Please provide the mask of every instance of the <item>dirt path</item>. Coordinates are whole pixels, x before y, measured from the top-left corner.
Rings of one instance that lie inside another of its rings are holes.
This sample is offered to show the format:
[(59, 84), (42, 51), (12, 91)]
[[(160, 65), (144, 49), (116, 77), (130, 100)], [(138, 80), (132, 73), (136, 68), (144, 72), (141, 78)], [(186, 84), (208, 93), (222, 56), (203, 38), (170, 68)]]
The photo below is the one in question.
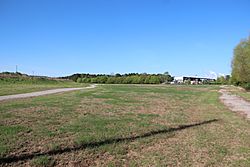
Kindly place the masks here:
[(220, 99), (229, 109), (233, 111), (242, 113), (242, 114), (246, 115), (247, 118), (250, 119), (250, 102), (249, 102), (238, 96), (230, 94), (230, 92), (228, 91), (226, 86), (222, 86), (221, 88), (223, 88), (219, 91), (222, 95), (221, 94)]
[(12, 95), (0, 96), (0, 101), (7, 100), (23, 98), (34, 97), (41, 96), (45, 95), (58, 93), (72, 91), (76, 90), (91, 89), (96, 87), (96, 85), (94, 84), (87, 87), (79, 88), (64, 88), (54, 89), (42, 91), (34, 92), (30, 93), (18, 94)]

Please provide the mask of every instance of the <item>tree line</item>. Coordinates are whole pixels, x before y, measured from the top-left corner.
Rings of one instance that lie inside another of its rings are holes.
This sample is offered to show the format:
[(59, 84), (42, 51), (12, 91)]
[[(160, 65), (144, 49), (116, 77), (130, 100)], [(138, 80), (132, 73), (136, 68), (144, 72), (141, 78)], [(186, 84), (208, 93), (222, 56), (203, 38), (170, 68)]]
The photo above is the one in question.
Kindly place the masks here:
[(167, 72), (163, 73), (165, 74), (147, 74), (145, 73), (141, 74), (137, 73), (121, 74), (110, 75), (100, 74), (75, 74), (71, 76), (68, 77), (68, 78), (80, 83), (90, 83), (109, 84), (155, 84), (168, 83), (172, 81), (173, 81), (173, 77)]
[(249, 90), (250, 90), (250, 36), (246, 39), (241, 40), (239, 44), (235, 47), (234, 52), (234, 54), (232, 62), (232, 72), (231, 83), (238, 86), (241, 86)]
[(213, 84), (226, 85), (230, 85), (231, 83), (231, 76), (229, 75), (224, 75), (226, 76), (221, 76), (217, 77), (216, 81), (214, 82), (213, 83)]

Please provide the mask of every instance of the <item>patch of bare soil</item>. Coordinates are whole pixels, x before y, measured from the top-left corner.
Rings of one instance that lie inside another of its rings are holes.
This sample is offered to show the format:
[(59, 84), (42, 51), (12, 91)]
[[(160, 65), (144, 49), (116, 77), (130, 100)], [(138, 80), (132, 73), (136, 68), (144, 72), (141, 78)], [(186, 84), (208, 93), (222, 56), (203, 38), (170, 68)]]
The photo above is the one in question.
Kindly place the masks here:
[(222, 95), (221, 94), (220, 99), (224, 104), (226, 106), (231, 110), (235, 112), (238, 112), (245, 115), (249, 120), (250, 116), (250, 102), (247, 101), (238, 96), (230, 94), (230, 93), (227, 89), (227, 87), (223, 86), (221, 90), (219, 91)]

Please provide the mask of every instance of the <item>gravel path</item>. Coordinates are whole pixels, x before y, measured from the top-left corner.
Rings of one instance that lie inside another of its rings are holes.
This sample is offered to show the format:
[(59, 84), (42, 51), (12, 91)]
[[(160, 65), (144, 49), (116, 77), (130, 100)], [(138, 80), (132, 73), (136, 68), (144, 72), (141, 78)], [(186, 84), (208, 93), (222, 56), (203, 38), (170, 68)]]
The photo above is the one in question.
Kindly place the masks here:
[(12, 95), (0, 96), (0, 101), (5, 100), (17, 99), (22, 98), (34, 97), (41, 96), (45, 95), (58, 93), (72, 91), (76, 90), (91, 89), (96, 87), (96, 85), (94, 84), (87, 87), (79, 88), (64, 88), (54, 89), (42, 91), (35, 92), (29, 93), (20, 94)]
[(219, 92), (223, 95), (220, 96), (220, 100), (231, 110), (237, 112), (239, 112), (245, 115), (246, 115), (247, 118), (250, 119), (250, 102), (249, 102), (238, 96), (230, 94), (228, 90), (227, 90), (225, 86), (222, 86), (222, 88)]

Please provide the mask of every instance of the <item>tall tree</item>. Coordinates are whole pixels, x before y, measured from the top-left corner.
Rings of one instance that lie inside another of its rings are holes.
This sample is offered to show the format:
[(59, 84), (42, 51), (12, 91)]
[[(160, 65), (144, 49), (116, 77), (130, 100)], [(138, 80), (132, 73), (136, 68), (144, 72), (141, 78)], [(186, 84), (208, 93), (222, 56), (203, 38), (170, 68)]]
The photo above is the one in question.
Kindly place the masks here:
[(242, 40), (235, 48), (234, 51), (234, 56), (232, 62), (232, 82), (238, 85), (241, 84), (250, 83), (250, 37), (247, 39)]

